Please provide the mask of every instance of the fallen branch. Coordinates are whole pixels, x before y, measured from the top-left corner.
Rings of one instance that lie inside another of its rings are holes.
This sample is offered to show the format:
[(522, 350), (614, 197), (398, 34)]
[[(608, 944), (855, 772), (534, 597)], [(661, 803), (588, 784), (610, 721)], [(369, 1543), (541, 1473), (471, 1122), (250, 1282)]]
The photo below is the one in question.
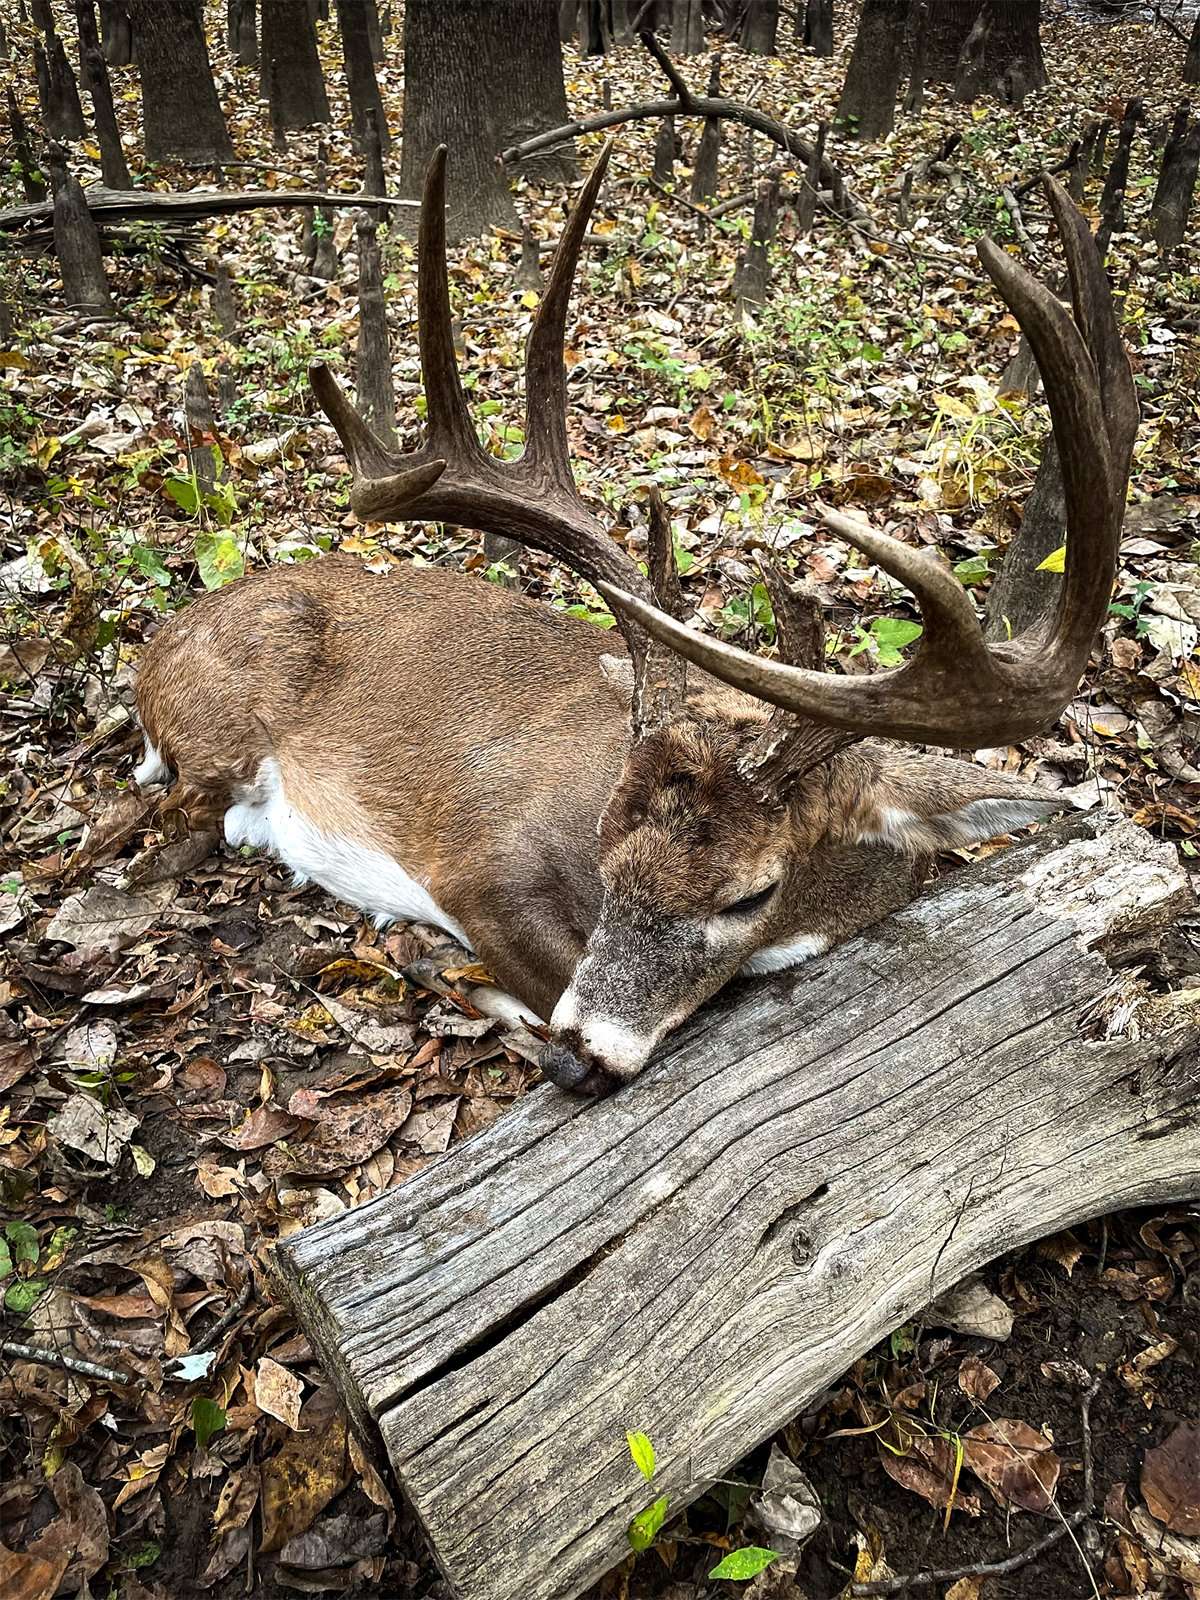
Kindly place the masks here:
[[(643, 30), (637, 37), (663, 70), (675, 92), (673, 98), (647, 101), (564, 124), (501, 151), (498, 159), (507, 166), (581, 134), (616, 126), (625, 122), (678, 115), (736, 121), (761, 133), (806, 166), (813, 153), (813, 144), (757, 108), (723, 97), (694, 94), (654, 35)], [(859, 209), (846, 188), (840, 174), (826, 158), (822, 158), (820, 173), (822, 185), (844, 195), (842, 215)]]
[(997, 1562), (975, 1564), (951, 1569), (935, 1570), (852, 1584), (850, 1592), (854, 1598), (899, 1594), (913, 1588), (937, 1586), (967, 1578), (982, 1578), (1007, 1576), (1033, 1562), (1055, 1546), (1094, 1511), (1094, 1478), (1090, 1407), (1100, 1385), (1100, 1379), (1096, 1378), (1081, 1399), (1081, 1447), (1084, 1477), (1083, 1498), (1080, 1506), (1063, 1518), (1060, 1525), (1025, 1549)]
[(136, 1376), (49, 1348), (37, 1347), (14, 1341), (0, 1341), (0, 1355), (13, 1359), (22, 1360), (67, 1371), (71, 1373), (125, 1387), (140, 1385), (144, 1380)]
[[(373, 209), (384, 208), (415, 208), (419, 202), (389, 197), (290, 190), (259, 190), (237, 191), (199, 190), (176, 192), (108, 190), (98, 186), (83, 191), (88, 208), (100, 226), (108, 217), (154, 221), (160, 219), (190, 219), (260, 208), (342, 206)], [(46, 201), (0, 210), (0, 231), (18, 230), (31, 222), (42, 223), (53, 217), (53, 202)]]
[(1015, 235), (1024, 250), (1032, 255), (1034, 251), (1034, 245), (1025, 225), (1019, 202), (1013, 191), (1004, 186), (1001, 190), (1001, 197), (1009, 213)]

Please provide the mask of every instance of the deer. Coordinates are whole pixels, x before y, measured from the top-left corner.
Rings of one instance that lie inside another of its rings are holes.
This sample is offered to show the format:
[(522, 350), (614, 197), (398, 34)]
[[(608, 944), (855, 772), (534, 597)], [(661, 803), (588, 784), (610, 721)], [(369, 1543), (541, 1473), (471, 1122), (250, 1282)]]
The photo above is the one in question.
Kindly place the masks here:
[(526, 345), (525, 452), (504, 462), (482, 448), (463, 392), (453, 343), (446, 257), (443, 150), (430, 163), (419, 217), (417, 330), (427, 409), (424, 441), (405, 453), (383, 444), (322, 363), (309, 380), (352, 469), (351, 504), (360, 522), (437, 521), (507, 536), (562, 563), (608, 600), (621, 638), (516, 591), (450, 568), (399, 563), (380, 573), (345, 552), (252, 573), (181, 608), (144, 648), (135, 694), (146, 753), (134, 776), (145, 787), (174, 778), (163, 813), (221, 816), (229, 845), (267, 848), (293, 872), (374, 919), (429, 922), (472, 950), (528, 1019), (547, 1019), (539, 1067), (554, 1084), (585, 1095), (606, 1094), (640, 1074), (661, 1041), (736, 976), (775, 972), (814, 958), (914, 898), (936, 853), (1005, 835), (1063, 809), (1051, 790), (936, 750), (975, 750), (1023, 740), (1056, 721), (1084, 674), (1112, 592), (1138, 409), (1103, 265), (1084, 218), (1052, 178), (1044, 183), (1068, 268), (1071, 310), (988, 237), (977, 241), (979, 259), (1036, 353), (1061, 461), (1067, 513), (1067, 564), (1053, 609), (1025, 634), (986, 643), (973, 601), (942, 560), (843, 511), (817, 506), (825, 525), (916, 596), (924, 631), (901, 666), (850, 676), (826, 669), (821, 607), (776, 562), (763, 565), (778, 632), (774, 659), (746, 651), (688, 625), (663, 502), (649, 498), (646, 572), (577, 491), (571, 466), (563, 346), (571, 283), (610, 152), (604, 151), (565, 226)]

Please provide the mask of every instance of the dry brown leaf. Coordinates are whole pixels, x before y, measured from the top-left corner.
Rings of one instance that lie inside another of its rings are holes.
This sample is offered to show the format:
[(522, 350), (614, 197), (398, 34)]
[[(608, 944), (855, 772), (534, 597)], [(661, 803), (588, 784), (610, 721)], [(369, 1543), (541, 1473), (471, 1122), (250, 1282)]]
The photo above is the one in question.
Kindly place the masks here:
[(978, 1401), (983, 1401), (999, 1386), (1000, 1380), (996, 1373), (977, 1356), (966, 1356), (960, 1364), (957, 1380), (959, 1386), (965, 1394)]
[(1061, 1462), (1046, 1436), (1019, 1419), (999, 1419), (982, 1423), (963, 1436), (964, 1465), (982, 1481), (1001, 1508), (1046, 1512), (1052, 1504), (1061, 1466)]
[(69, 1563), (69, 1553), (61, 1553), (50, 1558), (15, 1552), (0, 1544), (0, 1594), (7, 1600), (52, 1600)]
[(260, 1106), (248, 1114), (244, 1120), (235, 1127), (218, 1135), (219, 1141), (228, 1147), (240, 1151), (249, 1151), (272, 1145), (294, 1133), (298, 1124), (296, 1119), (280, 1109), (274, 1107)]
[(262, 1537), (259, 1548), (262, 1553), (273, 1552), (310, 1527), (321, 1511), (350, 1482), (351, 1470), (347, 1447), (347, 1426), (329, 1391), (321, 1389), (301, 1411), (301, 1425), (305, 1430), (289, 1437), (279, 1452), (262, 1465)]
[(972, 1576), (961, 1578), (946, 1591), (945, 1600), (982, 1600), (984, 1578)]
[(955, 1451), (948, 1439), (917, 1434), (913, 1437), (905, 1455), (897, 1455), (879, 1442), (879, 1457), (886, 1474), (904, 1488), (921, 1496), (934, 1506), (942, 1510), (953, 1502), (953, 1510), (977, 1517), (982, 1509), (978, 1498), (955, 1487)]
[(85, 1585), (108, 1561), (110, 1540), (106, 1509), (100, 1493), (84, 1481), (79, 1467), (72, 1462), (61, 1465), (50, 1479), (50, 1487), (60, 1512), (39, 1534), (27, 1552), (52, 1563), (66, 1557), (66, 1570), (59, 1579), (72, 1593)]
[(1194, 1537), (1200, 1535), (1200, 1424), (1183, 1422), (1177, 1425), (1162, 1443), (1147, 1451), (1141, 1475), (1141, 1491), (1151, 1513), (1173, 1533)]
[(282, 1422), (293, 1430), (298, 1428), (303, 1387), (301, 1379), (284, 1366), (267, 1356), (263, 1356), (256, 1366), (254, 1378), (254, 1401), (260, 1410)]

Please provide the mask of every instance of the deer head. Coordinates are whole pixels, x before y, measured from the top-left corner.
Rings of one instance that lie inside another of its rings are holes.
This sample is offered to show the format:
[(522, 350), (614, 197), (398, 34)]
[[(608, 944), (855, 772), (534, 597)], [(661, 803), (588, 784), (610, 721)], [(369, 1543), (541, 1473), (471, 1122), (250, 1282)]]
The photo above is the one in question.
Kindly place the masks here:
[(600, 817), (597, 856), (603, 903), (574, 973), (554, 1010), (542, 1068), (560, 1085), (596, 1093), (637, 1075), (657, 1042), (738, 973), (770, 970), (804, 960), (910, 899), (930, 853), (994, 836), (1059, 809), (1052, 794), (962, 761), (906, 752), (875, 737), (967, 749), (1021, 739), (1052, 722), (1075, 691), (1111, 593), (1138, 409), (1102, 265), (1085, 222), (1057, 183), (1045, 182), (1067, 258), (1074, 314), (988, 239), (979, 242), (979, 257), (1031, 342), (1042, 374), (1062, 461), (1068, 513), (1068, 563), (1057, 609), (1038, 629), (1002, 644), (987, 645), (970, 598), (940, 560), (823, 506), (823, 522), (915, 593), (925, 628), (912, 657), (900, 668), (852, 678), (826, 673), (820, 612), (776, 567), (764, 571), (777, 619), (777, 660), (755, 657), (685, 625), (668, 520), (655, 493), (650, 497), (648, 578), (577, 494), (569, 461), (562, 348), (569, 293), (580, 248), (609, 155), (606, 149), (586, 184), (558, 248), (526, 353), (526, 451), (518, 462), (503, 462), (482, 451), (466, 405), (453, 352), (445, 256), (444, 151), (431, 164), (423, 201), (419, 247), (419, 337), (427, 404), (427, 441), (413, 453), (393, 453), (375, 437), (324, 366), (313, 367), (312, 384), (354, 468), (351, 502), (360, 519), (433, 518), (511, 536), (555, 556), (595, 586), (615, 609), (628, 653), (605, 662), (607, 687), (628, 709), (631, 737), (626, 765)]

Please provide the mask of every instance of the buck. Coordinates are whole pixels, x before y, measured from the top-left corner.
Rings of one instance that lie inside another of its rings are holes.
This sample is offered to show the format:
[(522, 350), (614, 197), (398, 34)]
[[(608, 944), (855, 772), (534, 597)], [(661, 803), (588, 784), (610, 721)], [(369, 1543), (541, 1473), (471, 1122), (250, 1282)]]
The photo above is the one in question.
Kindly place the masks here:
[(453, 349), (445, 257), (444, 152), (430, 165), (418, 246), (418, 330), (427, 408), (426, 442), (406, 455), (385, 448), (322, 365), (310, 380), (353, 468), (352, 505), (361, 521), (437, 520), (506, 535), (549, 554), (600, 590), (617, 613), (625, 650), (589, 623), (454, 570), (407, 565), (379, 575), (345, 554), (260, 572), (197, 600), (167, 623), (146, 648), (136, 693), (147, 748), (138, 783), (177, 779), (164, 804), (189, 816), (220, 810), (228, 843), (269, 848), (296, 874), (378, 919), (423, 919), (465, 943), (533, 1016), (550, 1019), (542, 1070), (562, 1087), (599, 1094), (640, 1073), (657, 1042), (738, 973), (764, 973), (810, 959), (913, 897), (934, 851), (1000, 835), (1060, 809), (1052, 793), (966, 761), (906, 750), (903, 743), (971, 750), (1022, 739), (1053, 722), (1076, 690), (1111, 594), (1138, 408), (1103, 269), (1085, 222), (1059, 185), (1045, 184), (1067, 261), (1074, 314), (987, 238), (978, 256), (1033, 347), (1045, 385), (1066, 488), (1068, 560), (1054, 614), (1026, 635), (987, 645), (970, 598), (938, 558), (824, 507), (824, 523), (917, 596), (925, 630), (903, 666), (856, 677), (825, 672), (820, 615), (774, 566), (765, 570), (777, 622), (777, 660), (755, 657), (685, 625), (667, 517), (650, 501), (648, 578), (577, 494), (569, 459), (562, 338), (577, 258), (608, 157), (604, 152), (565, 229), (526, 348), (526, 451), (507, 463), (482, 450), (462, 392)]

